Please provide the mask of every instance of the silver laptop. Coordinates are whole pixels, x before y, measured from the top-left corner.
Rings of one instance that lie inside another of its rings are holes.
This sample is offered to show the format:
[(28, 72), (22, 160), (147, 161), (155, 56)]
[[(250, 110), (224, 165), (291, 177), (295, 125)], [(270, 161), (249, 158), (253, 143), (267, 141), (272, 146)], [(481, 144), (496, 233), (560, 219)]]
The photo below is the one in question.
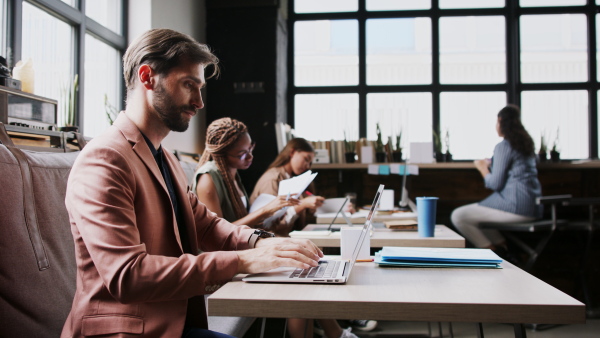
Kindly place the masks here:
[(263, 273), (251, 274), (241, 280), (246, 282), (263, 282), (286, 283), (332, 283), (341, 284), (346, 282), (356, 261), (365, 238), (369, 234), (372, 221), (380, 202), (380, 198), (385, 186), (380, 184), (358, 240), (355, 247), (350, 261), (344, 260), (320, 260), (318, 266), (307, 269), (300, 269), (283, 267), (275, 269)]
[(341, 229), (341, 225), (335, 226), (334, 228), (334, 224), (340, 213), (345, 220), (347, 225), (351, 226), (353, 225), (351, 221), (343, 210), (345, 206), (348, 202), (350, 197), (346, 197), (341, 206), (338, 210), (335, 215), (331, 220), (329, 225), (318, 226), (311, 229), (313, 231), (329, 231), (333, 232), (340, 231)]

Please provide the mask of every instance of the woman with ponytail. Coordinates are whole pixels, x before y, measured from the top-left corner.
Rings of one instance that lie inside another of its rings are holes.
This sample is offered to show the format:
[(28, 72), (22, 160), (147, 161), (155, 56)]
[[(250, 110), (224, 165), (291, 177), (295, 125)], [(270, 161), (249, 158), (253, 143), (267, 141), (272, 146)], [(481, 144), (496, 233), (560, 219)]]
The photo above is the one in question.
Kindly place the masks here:
[[(264, 173), (257, 182), (250, 198), (251, 204), (262, 194), (275, 194), (278, 190), (279, 184), (281, 181), (303, 173), (310, 169), (313, 160), (315, 156), (315, 152), (310, 142), (302, 138), (295, 138), (290, 140)], [(286, 236), (293, 230), (301, 230), (306, 224), (307, 212), (313, 212), (324, 203), (324, 198), (320, 196), (316, 196), (312, 182), (311, 184), (300, 200), (300, 204), (293, 208), (289, 208), (286, 217), (275, 227), (275, 232), (282, 236)]]
[(261, 209), (248, 214), (248, 197), (237, 171), (247, 169), (252, 165), (254, 145), (246, 127), (242, 122), (229, 118), (221, 118), (211, 123), (207, 128), (205, 148), (196, 170), (193, 189), (201, 202), (205, 204), (208, 209), (230, 222), (236, 224), (257, 227), (267, 218), (282, 208), (299, 204), (299, 199), (286, 199), (286, 196), (279, 196)]
[(520, 109), (514, 105), (508, 105), (499, 111), (496, 126), (498, 136), (505, 138), (495, 146), (492, 160), (488, 159), (477, 160), (473, 163), (483, 177), (486, 188), (495, 191), (481, 202), (460, 207), (454, 210), (451, 216), (452, 222), (461, 234), (475, 246), (481, 248), (489, 248), (504, 255), (506, 248), (505, 238), (497, 230), (483, 230), (478, 227), (480, 222), (504, 222), (509, 223), (530, 221), (542, 216), (542, 207), (535, 202), (536, 198), (541, 196), (541, 186), (538, 180), (534, 146), (534, 142), (522, 124)]

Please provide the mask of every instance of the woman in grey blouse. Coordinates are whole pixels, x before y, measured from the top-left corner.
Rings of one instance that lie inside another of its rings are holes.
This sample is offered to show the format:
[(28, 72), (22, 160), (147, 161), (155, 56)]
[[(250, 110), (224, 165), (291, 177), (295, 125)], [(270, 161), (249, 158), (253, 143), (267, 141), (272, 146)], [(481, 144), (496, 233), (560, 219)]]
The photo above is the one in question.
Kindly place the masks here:
[(542, 216), (542, 207), (535, 203), (536, 197), (541, 196), (541, 186), (538, 180), (533, 140), (522, 125), (520, 109), (513, 105), (508, 105), (499, 112), (496, 127), (498, 135), (504, 138), (494, 149), (493, 158), (473, 161), (476, 167), (483, 177), (486, 188), (493, 190), (492, 194), (482, 201), (460, 207), (454, 210), (451, 216), (452, 222), (461, 234), (476, 247), (497, 250), (507, 249), (504, 237), (496, 230), (479, 229), (479, 222), (520, 222), (533, 220)]

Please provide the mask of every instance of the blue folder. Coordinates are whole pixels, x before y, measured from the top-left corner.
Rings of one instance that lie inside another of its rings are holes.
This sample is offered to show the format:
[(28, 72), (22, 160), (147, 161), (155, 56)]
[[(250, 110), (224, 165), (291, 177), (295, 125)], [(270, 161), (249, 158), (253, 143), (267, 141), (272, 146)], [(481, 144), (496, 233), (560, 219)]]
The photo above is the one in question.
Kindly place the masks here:
[(376, 254), (375, 261), (378, 265), (387, 266), (426, 267), (452, 267), (475, 268), (501, 268), (502, 259), (489, 249), (442, 248), (401, 247), (384, 247)]

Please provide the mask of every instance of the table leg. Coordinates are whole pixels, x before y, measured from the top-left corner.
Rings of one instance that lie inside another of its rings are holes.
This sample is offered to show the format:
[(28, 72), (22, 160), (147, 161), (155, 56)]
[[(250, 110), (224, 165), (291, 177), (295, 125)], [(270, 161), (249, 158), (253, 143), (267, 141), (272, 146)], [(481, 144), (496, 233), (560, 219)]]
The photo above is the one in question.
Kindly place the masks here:
[(515, 338), (526, 338), (526, 333), (525, 328), (523, 324), (514, 324), (514, 330)]
[(484, 336), (482, 323), (480, 322), (478, 323), (476, 323), (476, 327), (477, 337), (479, 338), (483, 338)]
[(263, 317), (262, 320), (260, 334), (260, 338), (264, 338), (264, 334), (266, 325), (266, 317)]

